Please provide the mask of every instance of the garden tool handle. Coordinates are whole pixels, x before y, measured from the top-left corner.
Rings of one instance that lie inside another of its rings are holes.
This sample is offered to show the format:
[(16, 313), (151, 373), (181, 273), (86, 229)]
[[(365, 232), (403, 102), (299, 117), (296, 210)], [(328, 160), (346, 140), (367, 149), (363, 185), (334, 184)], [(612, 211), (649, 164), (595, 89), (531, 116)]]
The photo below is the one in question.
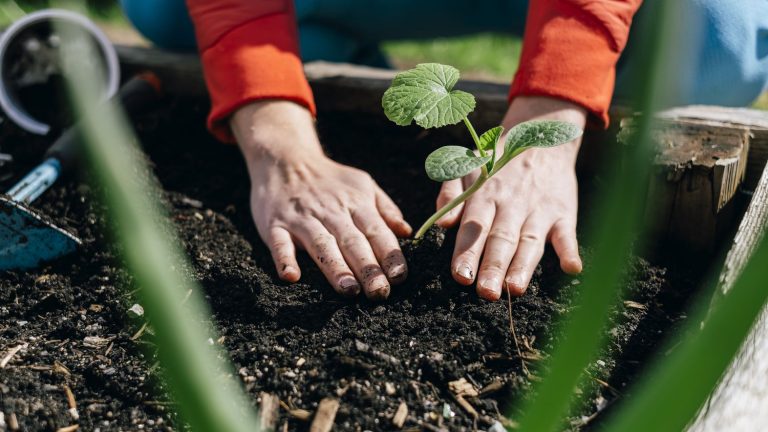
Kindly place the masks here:
[[(129, 118), (152, 107), (159, 100), (161, 93), (161, 84), (159, 79), (154, 73), (146, 72), (133, 77), (124, 84), (113, 98), (122, 106)], [(71, 172), (78, 164), (80, 153), (80, 143), (82, 136), (80, 124), (78, 123), (65, 131), (46, 152), (45, 159), (54, 159), (59, 162), (62, 173)]]

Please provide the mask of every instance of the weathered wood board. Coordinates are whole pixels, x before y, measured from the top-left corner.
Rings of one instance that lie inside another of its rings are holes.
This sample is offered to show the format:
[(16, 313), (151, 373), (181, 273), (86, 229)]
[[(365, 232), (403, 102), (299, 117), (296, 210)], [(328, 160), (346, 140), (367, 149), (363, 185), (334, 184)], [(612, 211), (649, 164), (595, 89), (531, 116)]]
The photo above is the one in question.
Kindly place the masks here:
[[(768, 429), (768, 308), (766, 304), (736, 356), (712, 394), (688, 429), (689, 432), (744, 431), (755, 431)], [(734, 284), (765, 235), (768, 224), (768, 165), (766, 165), (754, 193), (753, 198), (741, 223), (725, 262), (713, 302), (715, 306), (718, 297), (727, 296)], [(768, 289), (768, 281), (762, 286), (744, 287), (750, 289)]]
[(736, 126), (711, 124), (706, 120), (679, 121), (666, 119), (662, 115), (654, 125), (652, 135), (656, 148), (653, 173), (648, 188), (648, 205), (646, 209), (646, 219), (654, 234), (663, 244), (680, 246), (702, 252), (714, 251), (722, 236), (729, 231), (735, 222), (734, 200), (745, 177), (750, 146), (750, 135), (748, 129)]
[(750, 145), (750, 150), (744, 186), (748, 190), (754, 190), (768, 160), (768, 116), (765, 111), (743, 108), (737, 108), (713, 106), (695, 105), (667, 110), (660, 114), (663, 118), (680, 122), (693, 122), (715, 126), (741, 128), (749, 132), (751, 136)]

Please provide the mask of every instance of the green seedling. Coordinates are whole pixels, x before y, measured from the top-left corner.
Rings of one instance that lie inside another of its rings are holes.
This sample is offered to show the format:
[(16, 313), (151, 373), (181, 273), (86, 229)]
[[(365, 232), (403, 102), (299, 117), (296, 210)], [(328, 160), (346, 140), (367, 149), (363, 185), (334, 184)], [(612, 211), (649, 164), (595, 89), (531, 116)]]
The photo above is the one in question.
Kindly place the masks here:
[(554, 147), (571, 141), (581, 136), (582, 131), (578, 126), (566, 122), (546, 120), (534, 120), (520, 123), (508, 131), (502, 149), (498, 145), (504, 132), (501, 126), (495, 127), (478, 136), (467, 115), (474, 110), (476, 104), (473, 95), (463, 91), (453, 89), (459, 78), (459, 72), (455, 67), (434, 63), (425, 63), (396, 75), (390, 87), (383, 95), (382, 104), (387, 118), (401, 126), (406, 126), (414, 122), (424, 128), (437, 128), (458, 123), (463, 121), (472, 137), (476, 147), (476, 151), (460, 146), (445, 146), (437, 149), (426, 158), (425, 169), (430, 179), (440, 182), (461, 178), (480, 168), (480, 174), (477, 180), (461, 194), (440, 209), (428, 219), (416, 233), (415, 238), (420, 239), (437, 220), (470, 197), (489, 179), (514, 158), (528, 149), (538, 147)]

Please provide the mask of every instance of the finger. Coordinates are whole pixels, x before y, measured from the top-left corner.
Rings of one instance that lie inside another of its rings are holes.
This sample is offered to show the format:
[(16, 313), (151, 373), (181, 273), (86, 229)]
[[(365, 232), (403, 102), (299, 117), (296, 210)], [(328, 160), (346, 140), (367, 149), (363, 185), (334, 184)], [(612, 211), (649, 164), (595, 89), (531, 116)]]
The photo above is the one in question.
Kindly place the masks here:
[[(439, 210), (462, 193), (464, 188), (463, 187), (461, 179), (455, 179), (443, 183), (439, 194), (436, 201), (436, 208)], [(460, 219), (464, 207), (464, 203), (462, 203), (444, 215), (436, 222), (438, 226), (445, 228), (449, 228), (455, 225)]]
[(352, 271), (346, 263), (335, 238), (318, 220), (309, 217), (295, 227), (292, 231), (318, 266), (328, 281), (338, 293), (347, 296), (356, 296), (360, 291), (360, 286)]
[(581, 272), (583, 267), (579, 253), (575, 223), (565, 220), (561, 220), (554, 225), (550, 233), (550, 240), (559, 258), (561, 268), (565, 273), (573, 275)]
[(495, 301), (501, 297), (502, 288), (506, 274), (518, 246), (518, 241), (522, 224), (519, 217), (511, 211), (505, 211), (499, 210), (489, 232), (478, 274), (477, 292), (479, 296), (488, 300)]
[(273, 227), (269, 233), (269, 238), (267, 243), (277, 270), (278, 276), (282, 279), (289, 282), (297, 282), (301, 275), (300, 268), (296, 259), (296, 248), (289, 232), (280, 227)]
[(404, 281), (407, 276), (407, 265), (396, 237), (379, 215), (372, 212), (362, 212), (353, 215), (353, 221), (360, 231), (364, 234), (374, 253), (380, 265), (391, 284), (398, 284)]
[(505, 280), (505, 286), (511, 295), (520, 296), (526, 291), (536, 267), (543, 256), (548, 228), (546, 225), (538, 221), (535, 215), (528, 218), (522, 228), (518, 246), (507, 273)]
[(388, 227), (399, 237), (409, 237), (412, 232), (412, 228), (405, 220), (402, 213), (399, 208), (391, 199), (387, 194), (380, 189), (377, 189), (376, 194), (376, 205), (379, 212)]
[(336, 238), (342, 254), (347, 263), (362, 286), (366, 297), (373, 300), (386, 299), (390, 292), (390, 284), (375, 255), (368, 240), (349, 217), (345, 215), (344, 220), (333, 220), (323, 221), (330, 231)]
[(478, 265), (495, 212), (495, 206), (478, 200), (470, 200), (466, 205), (457, 236), (452, 262), (452, 272), (455, 280), (464, 285), (469, 285), (474, 282)]

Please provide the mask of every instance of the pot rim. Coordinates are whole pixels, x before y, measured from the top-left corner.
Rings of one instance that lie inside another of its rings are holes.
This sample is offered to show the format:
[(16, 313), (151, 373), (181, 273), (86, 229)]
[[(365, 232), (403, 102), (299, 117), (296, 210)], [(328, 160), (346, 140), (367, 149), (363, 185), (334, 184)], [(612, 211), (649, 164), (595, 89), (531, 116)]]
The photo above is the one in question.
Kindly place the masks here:
[(12, 121), (26, 131), (39, 135), (46, 135), (51, 129), (50, 125), (44, 123), (34, 118), (20, 107), (13, 103), (7, 91), (6, 80), (2, 67), (4, 63), (8, 48), (18, 34), (36, 24), (51, 20), (63, 20), (81, 27), (96, 40), (98, 47), (106, 62), (107, 74), (107, 93), (104, 97), (104, 101), (116, 94), (119, 85), (120, 75), (118, 56), (112, 44), (102, 30), (88, 18), (78, 13), (60, 9), (45, 9), (28, 14), (12, 23), (0, 36), (0, 106)]

